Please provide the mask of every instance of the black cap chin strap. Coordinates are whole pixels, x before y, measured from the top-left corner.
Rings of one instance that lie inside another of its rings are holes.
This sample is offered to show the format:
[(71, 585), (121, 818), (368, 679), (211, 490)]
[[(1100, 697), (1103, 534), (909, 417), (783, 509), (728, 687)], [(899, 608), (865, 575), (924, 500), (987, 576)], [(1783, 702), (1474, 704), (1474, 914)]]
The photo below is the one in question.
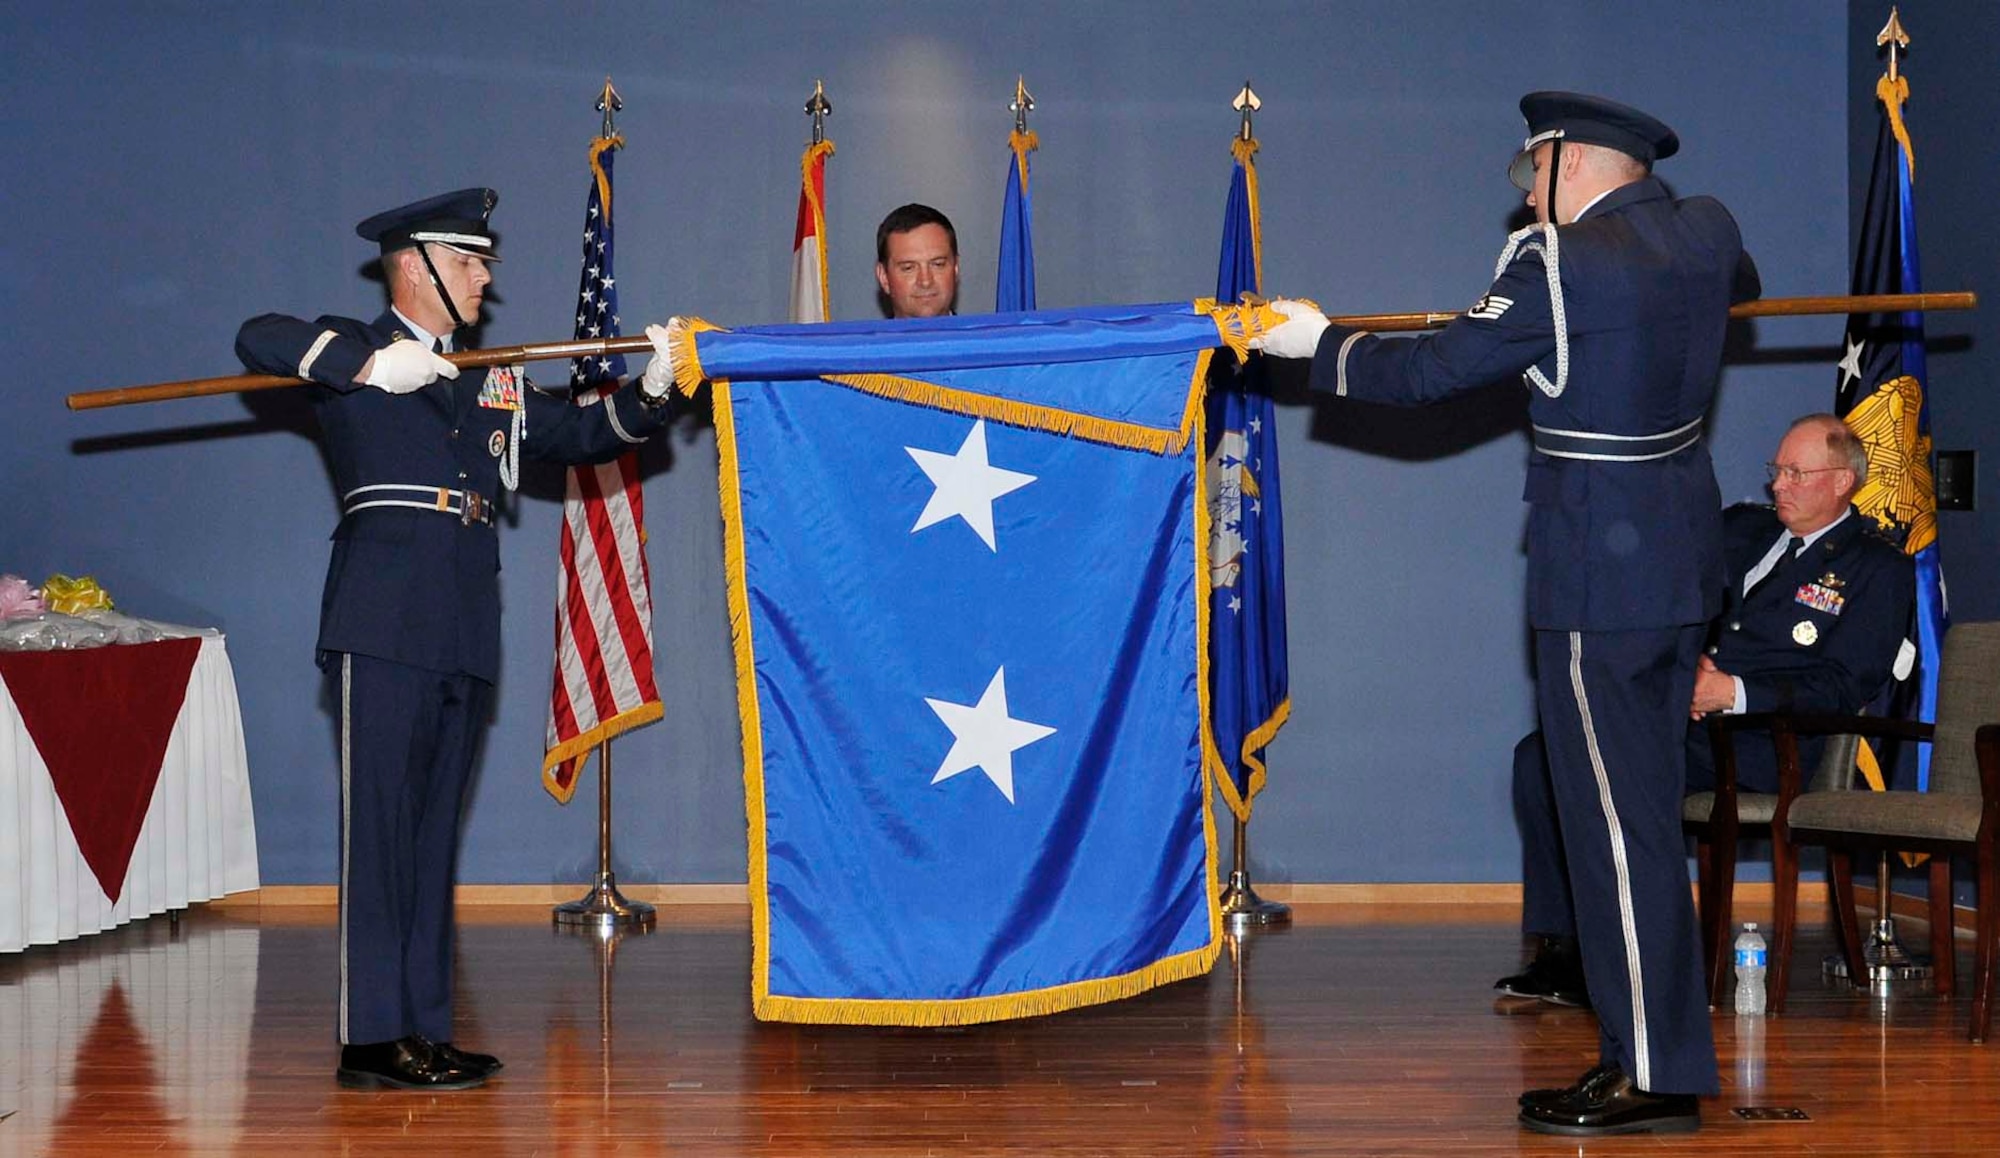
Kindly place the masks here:
[(1556, 190), (1560, 172), (1563, 144), (1563, 136), (1559, 134), (1551, 139), (1551, 149), (1548, 162), (1550, 175), (1548, 185), (1548, 219), (1551, 224), (1562, 225), (1557, 212)]
[(445, 288), (429, 253), (427, 243), (418, 241), (416, 247), (448, 315), (453, 323), (454, 331), (466, 328), (468, 324), (459, 314), (453, 302)]

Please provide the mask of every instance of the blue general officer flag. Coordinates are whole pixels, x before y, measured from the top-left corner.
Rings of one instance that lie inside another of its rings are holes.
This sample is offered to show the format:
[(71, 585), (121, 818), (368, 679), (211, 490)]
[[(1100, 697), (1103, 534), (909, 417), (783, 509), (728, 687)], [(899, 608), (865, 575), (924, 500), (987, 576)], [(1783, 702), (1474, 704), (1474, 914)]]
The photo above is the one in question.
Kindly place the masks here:
[[(1838, 371), (1835, 410), (1867, 447), (1870, 477), (1853, 499), (1857, 508), (1899, 539), (1916, 567), (1916, 632), (1919, 670), (1914, 689), (1916, 719), (1935, 720), (1939, 655), (1948, 620), (1939, 553), (1922, 313), (1850, 314)], [(1883, 77), (1876, 88), (1882, 112), (1852, 285), (1855, 295), (1921, 292), (1912, 187), (1913, 159), (1902, 107), (1909, 93), (1908, 79)], [(1926, 791), (1932, 746), (1923, 743), (1918, 751), (1918, 789)], [(1880, 773), (1864, 762), (1872, 786), (1881, 789)]]
[[(1246, 821), (1267, 773), (1260, 754), (1289, 717), (1283, 538), (1275, 416), (1261, 358), (1246, 362), (1216, 361), (1207, 403), (1208, 427), (1207, 497), (1211, 519), (1211, 714), (1218, 762), (1212, 770), (1218, 788), (1237, 819)], [(1239, 138), (1232, 147), (1235, 159), (1225, 213), (1216, 300), (1229, 304), (1245, 293), (1261, 293), (1261, 246), (1253, 138)]]
[(1032, 207), (1029, 189), (1029, 154), (1039, 147), (1035, 132), (1017, 129), (1010, 134), (1010, 155), (1003, 199), (1002, 225), (996, 286), (996, 312), (1032, 311), (1036, 308), (1034, 258), (1032, 234)]
[(881, 1024), (956, 1024), (1038, 1014), (1120, 997), (1209, 969), (1219, 945), (1213, 822), (1206, 789), (1204, 507), (1200, 500), (1200, 383), (1224, 328), (1210, 310), (1160, 306), (699, 333), (692, 372), (714, 381), (727, 571), (746, 769), (755, 1013), (764, 1019)]

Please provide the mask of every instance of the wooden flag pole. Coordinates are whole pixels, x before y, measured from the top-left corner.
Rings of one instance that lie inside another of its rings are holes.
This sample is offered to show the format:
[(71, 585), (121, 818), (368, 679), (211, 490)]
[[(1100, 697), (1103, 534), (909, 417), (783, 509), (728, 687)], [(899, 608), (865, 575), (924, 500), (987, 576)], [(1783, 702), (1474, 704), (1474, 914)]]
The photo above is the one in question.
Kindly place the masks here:
[[(1978, 306), (1976, 293), (1962, 292), (1844, 296), (1815, 296), (1766, 299), (1739, 304), (1729, 311), (1732, 318), (1971, 310)], [(66, 404), (73, 411), (303, 385), (307, 380), (288, 376), (246, 374), (68, 394)], [(650, 352), (650, 340), (640, 336), (590, 340), (540, 343), (455, 352), (440, 356), (462, 368)], [(1400, 332), (1439, 328), (1460, 315), (1452, 311), (1338, 316), (1329, 319), (1339, 325), (1379, 332)]]

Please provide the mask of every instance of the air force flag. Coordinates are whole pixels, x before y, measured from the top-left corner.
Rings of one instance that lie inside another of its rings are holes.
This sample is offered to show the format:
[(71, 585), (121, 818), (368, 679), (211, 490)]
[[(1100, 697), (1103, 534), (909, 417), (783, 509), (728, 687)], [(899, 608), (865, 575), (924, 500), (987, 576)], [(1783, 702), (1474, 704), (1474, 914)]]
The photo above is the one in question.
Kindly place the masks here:
[(714, 385), (728, 586), (746, 769), (755, 1010), (760, 1019), (881, 1024), (957, 1024), (1039, 1014), (1125, 996), (1209, 969), (1219, 946), (1214, 829), (1204, 789), (1207, 580), (1200, 393), (1212, 347), (1232, 343), (1230, 314), (1204, 304), (704, 332), (685, 346)]

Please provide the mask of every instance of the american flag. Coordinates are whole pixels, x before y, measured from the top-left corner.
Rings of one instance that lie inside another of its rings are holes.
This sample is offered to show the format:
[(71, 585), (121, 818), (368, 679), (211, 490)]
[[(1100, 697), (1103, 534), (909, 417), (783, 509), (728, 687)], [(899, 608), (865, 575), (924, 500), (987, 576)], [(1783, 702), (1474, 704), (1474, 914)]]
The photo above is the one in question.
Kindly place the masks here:
[[(660, 718), (663, 710), (653, 673), (649, 570), (644, 551), (643, 499), (636, 454), (629, 451), (613, 462), (568, 470), (555, 618), (555, 659), (543, 771), (544, 787), (562, 803), (572, 798), (585, 760), (596, 746), (625, 731)], [(620, 335), (610, 216), (613, 158), (621, 137), (596, 137), (591, 150), (593, 180), (589, 193), (574, 337), (580, 341)], [(577, 404), (588, 404), (617, 387), (626, 370), (622, 355), (573, 360), (571, 387)]]

